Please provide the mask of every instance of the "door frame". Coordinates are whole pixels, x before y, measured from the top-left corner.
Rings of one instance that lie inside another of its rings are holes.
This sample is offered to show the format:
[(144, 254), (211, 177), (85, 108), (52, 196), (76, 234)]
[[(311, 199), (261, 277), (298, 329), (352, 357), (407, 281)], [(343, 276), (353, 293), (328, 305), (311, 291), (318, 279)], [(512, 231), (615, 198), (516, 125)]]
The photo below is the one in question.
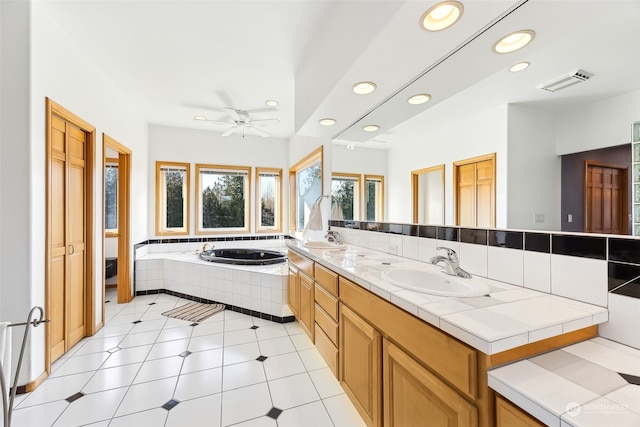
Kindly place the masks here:
[[(102, 155), (103, 159), (103, 166), (106, 164), (107, 157), (106, 153), (107, 147), (118, 153), (118, 240), (118, 270), (117, 293), (117, 303), (125, 303), (130, 302), (133, 298), (131, 283), (130, 263), (131, 257), (130, 232), (130, 182), (132, 159), (131, 161), (132, 151), (131, 150), (103, 132), (103, 151)], [(105, 265), (103, 261), (103, 279), (102, 284), (103, 300), (102, 321), (104, 324), (105, 276)], [(102, 197), (104, 207), (105, 201), (105, 193), (103, 184)], [(103, 214), (103, 237), (105, 228), (105, 219)], [(102, 181), (104, 184), (105, 178), (104, 167), (103, 168)], [(103, 239), (103, 259), (104, 257), (104, 237)]]
[(622, 203), (620, 215), (620, 221), (624, 228), (623, 229), (624, 233), (620, 235), (630, 235), (629, 224), (629, 186), (628, 182), (629, 178), (629, 168), (627, 165), (615, 164), (589, 160), (585, 160), (583, 198), (583, 206), (584, 214), (583, 231), (587, 233), (587, 227), (589, 215), (587, 204), (587, 188), (589, 167), (592, 166), (621, 170), (623, 174), (622, 185), (622, 190), (623, 194), (621, 198)]
[(496, 180), (497, 170), (496, 153), (490, 153), (492, 154), (483, 155), (458, 161), (453, 162), (453, 193), (454, 213), (455, 225), (459, 225), (459, 209), (458, 194), (459, 190), (458, 185), (458, 173), (459, 167), (473, 163), (477, 163), (489, 160), (493, 160), (493, 175), (492, 198), (491, 210), (490, 214), (492, 223), (491, 227), (495, 228), (496, 220)]
[(435, 166), (411, 171), (411, 180), (412, 202), (412, 215), (414, 224), (419, 222), (419, 195), (420, 191), (419, 186), (419, 181), (420, 175), (439, 171), (441, 172), (442, 192), (442, 213), (443, 225), (445, 222), (445, 199), (446, 201), (445, 192), (445, 164)]
[[(87, 134), (85, 169), (85, 199), (86, 203), (85, 214), (85, 292), (84, 306), (85, 310), (85, 336), (92, 336), (97, 330), (97, 326), (94, 321), (95, 317), (95, 297), (94, 245), (95, 241), (94, 220), (94, 184), (96, 128), (57, 103), (47, 97), (45, 101), (46, 132), (45, 139), (46, 164), (45, 181), (46, 194), (45, 245), (45, 312), (50, 312), (52, 308), (51, 288), (49, 284), (51, 276), (51, 259), (52, 255), (50, 246), (52, 226), (51, 187), (51, 170), (50, 166), (52, 159), (51, 151), (52, 137), (51, 129), (53, 116), (55, 115), (76, 126)], [(50, 341), (51, 325), (49, 322), (45, 328), (45, 368), (47, 373), (51, 373)]]

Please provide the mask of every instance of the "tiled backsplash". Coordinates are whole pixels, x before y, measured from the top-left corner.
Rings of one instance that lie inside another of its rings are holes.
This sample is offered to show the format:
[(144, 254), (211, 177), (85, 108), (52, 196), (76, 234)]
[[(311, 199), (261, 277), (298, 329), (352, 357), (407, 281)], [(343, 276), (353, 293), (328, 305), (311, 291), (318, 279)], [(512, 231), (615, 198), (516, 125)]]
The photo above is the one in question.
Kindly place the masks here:
[(634, 325), (640, 325), (640, 239), (597, 235), (588, 235), (467, 228), (458, 227), (351, 221), (329, 221), (331, 228), (340, 231), (345, 242), (426, 262), (436, 255), (438, 246), (445, 246), (455, 250), (458, 254), (462, 268), (475, 275), (593, 304), (608, 307), (610, 321), (600, 327), (600, 335), (640, 349), (640, 336)]

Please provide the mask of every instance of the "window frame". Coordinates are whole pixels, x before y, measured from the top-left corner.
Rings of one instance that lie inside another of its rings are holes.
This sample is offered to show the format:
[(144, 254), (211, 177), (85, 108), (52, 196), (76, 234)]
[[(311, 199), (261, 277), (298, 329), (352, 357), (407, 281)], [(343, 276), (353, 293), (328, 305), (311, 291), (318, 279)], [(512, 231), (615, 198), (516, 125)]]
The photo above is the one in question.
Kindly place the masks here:
[[(361, 214), (362, 210), (361, 206), (363, 198), (362, 187), (362, 177), (360, 174), (333, 172), (332, 175), (331, 196), (332, 204), (331, 215), (333, 212), (333, 183), (334, 179), (340, 180), (344, 180), (355, 181), (353, 200), (354, 211), (353, 216), (353, 220), (357, 221), (361, 220)], [(330, 219), (333, 219), (332, 214)]]
[[(155, 210), (156, 214), (155, 223), (155, 232), (157, 236), (180, 235), (188, 235), (190, 230), (189, 226), (190, 198), (190, 163), (162, 161), (156, 161), (156, 187)], [(184, 222), (183, 227), (177, 228), (167, 228), (162, 225), (166, 216), (166, 202), (163, 203), (163, 194), (165, 189), (163, 185), (162, 172), (162, 168), (183, 169), (185, 172), (183, 194), (184, 194), (183, 205), (183, 214)]]
[(321, 145), (302, 159), (289, 168), (289, 194), (290, 198), (289, 211), (289, 229), (291, 233), (301, 232), (302, 230), (297, 230), (298, 203), (297, 205), (297, 173), (310, 167), (319, 161), (320, 165), (321, 187), (320, 195), (324, 195), (324, 161), (323, 146)]
[(366, 194), (366, 188), (369, 180), (379, 180), (380, 182), (379, 200), (376, 200), (376, 204), (377, 212), (379, 212), (379, 217), (374, 218), (374, 221), (379, 222), (384, 221), (384, 208), (385, 204), (384, 193), (384, 175), (364, 174), (364, 180), (363, 203), (363, 220), (368, 221), (367, 205)]
[[(244, 234), (250, 232), (251, 208), (251, 166), (245, 166), (223, 165), (209, 164), (195, 164), (196, 195), (196, 235), (203, 235), (230, 234)], [(202, 219), (203, 212), (202, 203), (201, 172), (203, 169), (219, 172), (241, 172), (246, 173), (245, 178), (244, 207), (244, 227), (207, 228), (202, 227)]]
[[(118, 204), (119, 196), (119, 158), (105, 158), (105, 162), (104, 167), (105, 171), (104, 175), (105, 175), (104, 183), (105, 187), (103, 191), (105, 192), (105, 198), (103, 207), (105, 219), (105, 224), (104, 233), (105, 237), (119, 237), (119, 220), (118, 216), (119, 212)], [(115, 207), (116, 217), (116, 229), (111, 229), (107, 228), (107, 224), (106, 219), (107, 216), (106, 211), (107, 207), (106, 190), (106, 174), (107, 168), (114, 168), (118, 170), (118, 179), (116, 182)]]
[[(256, 217), (255, 229), (257, 233), (282, 232), (282, 180), (283, 170), (279, 168), (256, 167), (255, 170), (255, 207)], [(276, 189), (275, 187), (274, 220), (274, 226), (266, 227), (261, 225), (261, 218), (262, 206), (261, 199), (262, 195), (261, 188), (261, 178), (263, 174), (267, 174), (270, 176), (277, 176)]]

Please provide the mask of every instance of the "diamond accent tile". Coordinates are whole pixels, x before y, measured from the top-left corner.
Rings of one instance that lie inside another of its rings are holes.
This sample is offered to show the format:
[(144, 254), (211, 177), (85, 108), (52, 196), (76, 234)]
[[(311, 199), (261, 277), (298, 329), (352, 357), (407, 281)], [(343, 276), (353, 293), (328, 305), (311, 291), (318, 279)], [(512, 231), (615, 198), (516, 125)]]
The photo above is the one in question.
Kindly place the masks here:
[(143, 322), (141, 320), (137, 320), (132, 322), (133, 324), (137, 324)]
[(262, 355), (257, 358), (255, 359), (260, 362), (264, 362), (267, 358), (268, 357)]
[(272, 407), (271, 409), (266, 415), (271, 418), (275, 420), (276, 419), (280, 416), (283, 411), (282, 410), (275, 407)]
[(172, 409), (180, 403), (180, 402), (174, 399), (171, 399), (163, 405), (162, 404), (162, 408), (168, 410), (168, 411)]
[(85, 396), (85, 394), (81, 392), (79, 392), (72, 395), (65, 399), (67, 401), (70, 403), (71, 403)]
[(628, 374), (620, 373), (618, 373), (620, 376), (630, 384), (635, 385), (640, 385), (640, 377)]
[(180, 352), (179, 356), (185, 358), (193, 353), (189, 351), (185, 351), (181, 353)]
[(115, 347), (106, 351), (111, 354), (112, 354), (116, 352), (121, 350), (121, 348), (119, 347)]
[(152, 302), (147, 305), (153, 305), (157, 304), (154, 302)]
[(255, 326), (252, 326), (249, 328), (254, 330), (259, 328), (259, 326), (253, 325)]
[(188, 326), (194, 327), (199, 325), (199, 323), (195, 323), (195, 322), (191, 324)]

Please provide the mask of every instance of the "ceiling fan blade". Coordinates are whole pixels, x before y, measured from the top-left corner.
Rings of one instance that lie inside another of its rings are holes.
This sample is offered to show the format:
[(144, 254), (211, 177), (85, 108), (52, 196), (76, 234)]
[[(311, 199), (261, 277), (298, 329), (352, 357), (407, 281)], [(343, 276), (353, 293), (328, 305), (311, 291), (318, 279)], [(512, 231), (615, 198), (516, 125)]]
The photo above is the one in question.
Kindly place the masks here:
[(239, 110), (236, 110), (232, 108), (228, 107), (223, 107), (223, 111), (224, 109), (234, 121), (242, 121), (242, 118), (240, 114), (239, 115)]
[(225, 137), (230, 135), (238, 126), (239, 125), (234, 125), (221, 134), (221, 136)]
[(277, 118), (266, 118), (262, 119), (251, 119), (251, 123), (260, 122), (274, 122), (278, 123), (281, 121)]
[(270, 136), (270, 134), (266, 132), (251, 125), (247, 125), (246, 127), (250, 130), (254, 132), (260, 136), (265, 137), (265, 138)]
[(262, 108), (258, 108), (254, 109), (246, 110), (245, 111), (250, 114), (254, 113), (269, 112), (277, 111), (277, 108), (275, 107), (264, 107)]

